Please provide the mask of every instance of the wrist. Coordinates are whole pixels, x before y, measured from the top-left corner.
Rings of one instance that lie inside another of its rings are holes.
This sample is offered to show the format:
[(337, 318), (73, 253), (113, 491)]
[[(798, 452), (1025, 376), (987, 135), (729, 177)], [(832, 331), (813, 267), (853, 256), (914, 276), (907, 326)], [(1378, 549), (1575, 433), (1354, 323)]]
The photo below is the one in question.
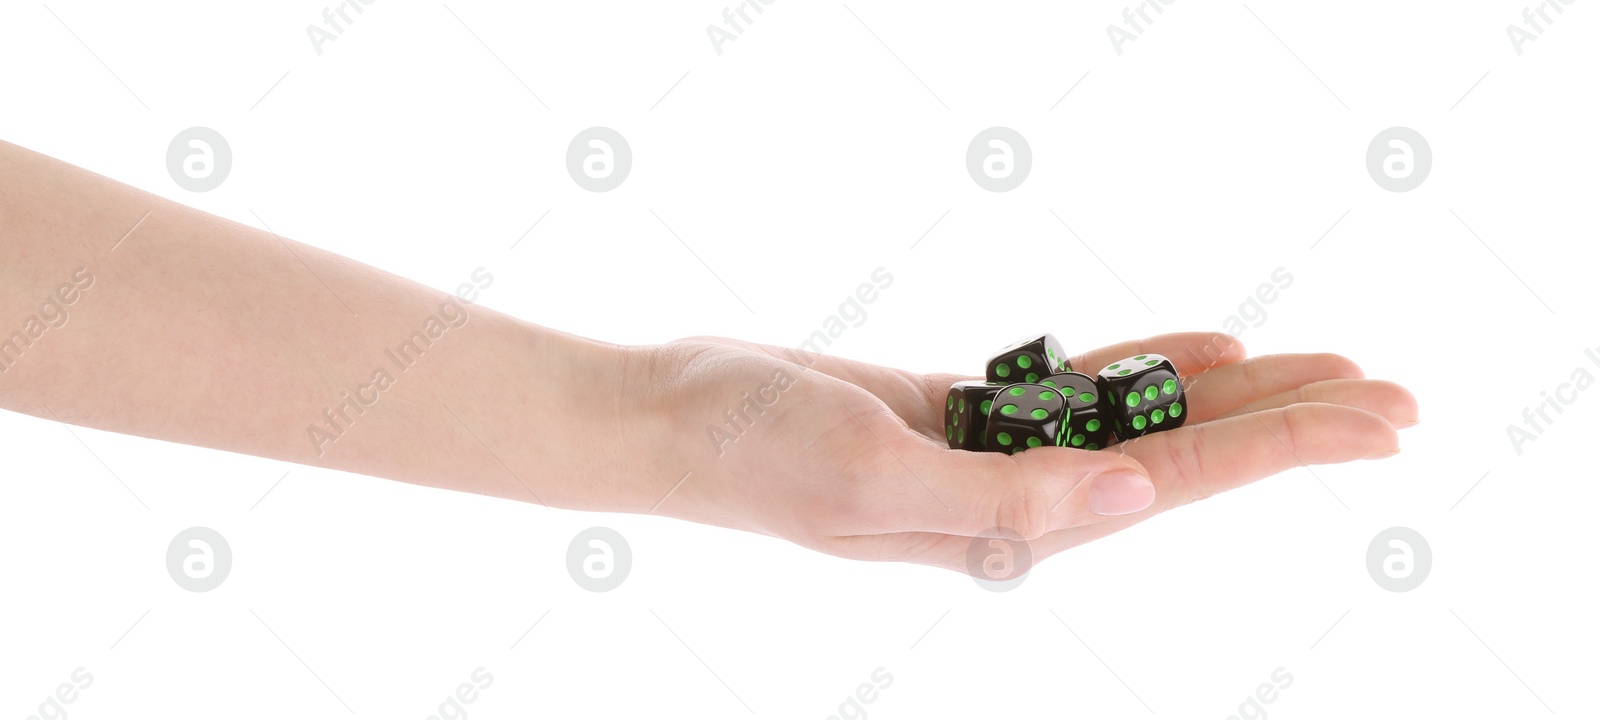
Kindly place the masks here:
[(654, 511), (692, 468), (686, 448), (695, 440), (691, 435), (693, 424), (686, 416), (682, 395), (686, 362), (682, 348), (669, 344), (611, 347), (619, 367), (620, 388), (614, 394), (614, 415), (618, 450), (622, 456), (616, 460), (616, 467), (624, 468), (626, 489), (619, 487), (617, 511), (650, 513)]
[(524, 380), (518, 401), (527, 442), (520, 451), (530, 472), (541, 478), (539, 490), (543, 502), (555, 507), (595, 511), (648, 513), (690, 468), (684, 463), (681, 409), (675, 398), (683, 364), (669, 345), (615, 345), (534, 326), (524, 352)]

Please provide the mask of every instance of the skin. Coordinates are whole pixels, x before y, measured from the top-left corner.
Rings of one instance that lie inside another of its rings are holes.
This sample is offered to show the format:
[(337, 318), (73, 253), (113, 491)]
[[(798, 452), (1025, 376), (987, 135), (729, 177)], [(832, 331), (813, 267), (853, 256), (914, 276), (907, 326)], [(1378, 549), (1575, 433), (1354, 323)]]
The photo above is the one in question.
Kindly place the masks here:
[[(1385, 457), (1399, 451), (1397, 429), (1416, 423), (1417, 404), (1404, 387), (1366, 378), (1352, 361), (1330, 354), (1247, 356), (1238, 340), (1205, 332), (1164, 335), (1084, 353), (1070, 364), (1089, 371), (1138, 353), (1166, 354), (1186, 377), (1189, 411), (1185, 426), (1096, 452), (1046, 446), (1015, 455), (948, 450), (941, 431), (945, 389), (964, 375), (928, 375), (724, 338), (695, 337), (658, 345), (620, 347), (540, 327), (327, 252), (197, 211), (25, 149), (0, 142), (0, 345), (41, 312), (41, 303), (83, 268), (94, 282), (77, 293), (64, 323), (31, 340), (20, 355), (0, 358), (0, 408), (72, 424), (562, 508), (658, 514), (780, 537), (823, 552), (850, 558), (915, 562), (966, 572), (968, 548), (986, 537), (1026, 539), (1034, 562), (1145, 520), (1159, 513), (1301, 465)], [(394, 381), (333, 440), (314, 441), (307, 428), (327, 427), (324, 412), (368, 382), (384, 366)], [(789, 379), (735, 439), (715, 442), (706, 430), (779, 376)], [(455, 319), (409, 369), (399, 372), (384, 355), (440, 315)]]

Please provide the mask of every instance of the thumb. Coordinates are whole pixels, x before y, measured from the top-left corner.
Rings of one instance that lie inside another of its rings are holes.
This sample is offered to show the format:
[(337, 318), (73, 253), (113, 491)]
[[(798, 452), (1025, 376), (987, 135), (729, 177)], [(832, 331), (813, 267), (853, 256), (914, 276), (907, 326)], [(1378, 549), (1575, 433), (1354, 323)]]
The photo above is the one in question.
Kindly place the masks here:
[(911, 496), (903, 522), (906, 530), (978, 537), (1015, 537), (1032, 540), (1052, 531), (1092, 524), (1107, 518), (1142, 511), (1155, 500), (1155, 488), (1141, 462), (1115, 451), (1089, 451), (1072, 448), (1040, 447), (1012, 455), (941, 448), (929, 443), (914, 461), (907, 460), (929, 492)]

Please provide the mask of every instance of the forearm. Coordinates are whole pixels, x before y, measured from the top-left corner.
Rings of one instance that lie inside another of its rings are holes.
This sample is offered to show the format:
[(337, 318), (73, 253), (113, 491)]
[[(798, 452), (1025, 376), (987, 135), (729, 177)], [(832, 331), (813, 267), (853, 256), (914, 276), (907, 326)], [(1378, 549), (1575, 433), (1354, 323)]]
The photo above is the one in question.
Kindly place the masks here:
[(537, 327), (469, 302), (493, 277), (477, 272), (456, 295), (430, 289), (342, 257), (194, 210), (15, 146), (0, 143), (0, 407), (68, 423), (411, 482), (566, 507), (617, 508), (638, 504), (640, 469), (617, 433), (620, 413), (610, 393), (585, 394), (585, 390), (613, 386), (638, 374), (635, 352)]

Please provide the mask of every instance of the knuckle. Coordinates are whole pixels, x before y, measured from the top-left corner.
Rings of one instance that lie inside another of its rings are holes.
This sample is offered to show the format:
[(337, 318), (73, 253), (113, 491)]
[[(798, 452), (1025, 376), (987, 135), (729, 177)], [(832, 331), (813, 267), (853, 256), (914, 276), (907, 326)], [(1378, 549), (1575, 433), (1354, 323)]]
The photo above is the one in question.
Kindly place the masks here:
[(1184, 504), (1208, 498), (1220, 490), (1207, 481), (1207, 471), (1203, 449), (1206, 445), (1206, 435), (1211, 431), (1203, 424), (1191, 426), (1187, 432), (1169, 434), (1164, 437), (1167, 463), (1173, 471), (1173, 478), (1177, 491), (1176, 495), (1182, 501), (1174, 504)]
[(1309, 449), (1301, 445), (1308, 436), (1304, 424), (1313, 420), (1309, 417), (1317, 412), (1314, 407), (1307, 405), (1298, 405), (1285, 408), (1277, 415), (1278, 435), (1286, 449), (1291, 455), (1291, 462), (1298, 467), (1309, 463), (1301, 456)]
[(1049, 514), (1052, 505), (1047, 496), (1045, 484), (1033, 480), (1026, 476), (1022, 476), (1008, 484), (996, 506), (995, 527), (1014, 533), (1023, 540), (1036, 540), (1050, 530)]
[(1263, 377), (1261, 365), (1261, 358), (1250, 358), (1243, 361), (1238, 364), (1246, 387), (1257, 389), (1263, 387), (1267, 379)]

